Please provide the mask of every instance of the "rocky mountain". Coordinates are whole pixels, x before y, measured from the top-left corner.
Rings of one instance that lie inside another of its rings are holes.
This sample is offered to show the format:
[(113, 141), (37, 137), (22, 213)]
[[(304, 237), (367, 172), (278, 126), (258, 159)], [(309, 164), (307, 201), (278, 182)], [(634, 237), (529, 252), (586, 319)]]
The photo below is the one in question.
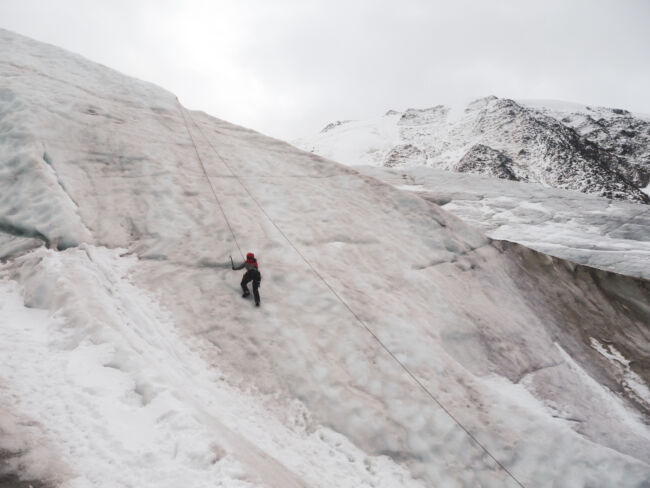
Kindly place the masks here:
[(544, 185), (641, 203), (649, 203), (648, 190), (650, 183), (650, 119), (619, 109), (598, 108), (554, 102), (521, 102), (491, 96), (474, 101), (459, 111), (442, 105), (426, 109), (409, 109), (403, 112), (389, 111), (382, 117), (366, 121), (341, 121), (330, 124), (317, 135), (303, 138), (295, 142), (298, 147), (349, 165), (370, 165), (396, 168), (422, 166), (487, 175), (510, 180), (536, 182)]

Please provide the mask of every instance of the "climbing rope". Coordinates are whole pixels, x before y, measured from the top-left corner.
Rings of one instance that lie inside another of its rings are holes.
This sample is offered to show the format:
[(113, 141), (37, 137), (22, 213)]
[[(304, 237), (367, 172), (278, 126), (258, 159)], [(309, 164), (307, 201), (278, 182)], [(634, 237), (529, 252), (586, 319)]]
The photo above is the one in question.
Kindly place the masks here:
[[(206, 136), (201, 128), (189, 114), (190, 119), (205, 140), (230, 173), (234, 177), (267, 219), (271, 223), (311, 270), (325, 285), (337, 299), (350, 313), (356, 320), (372, 337), (380, 346), (406, 373), (424, 393), (440, 407), (453, 422), (457, 424), (476, 445), (504, 472), (521, 488), (526, 488), (524, 484), (480, 442), (462, 422), (454, 416), (450, 410), (446, 407), (408, 367), (408, 366), (397, 357), (372, 330), (317, 270), (270, 216), (241, 180), (239, 176), (233, 172), (230, 166)], [(189, 133), (189, 128), (185, 122)]]
[(215, 200), (231, 233), (233, 240), (243, 260), (244, 255), (235, 235), (234, 231), (226, 214), (214, 187), (210, 179), (197, 147), (196, 143), (189, 128), (185, 114), (185, 110), (177, 98), (176, 98), (184, 123), (186, 129), (195, 150), (195, 152), (203, 173), (209, 185)]

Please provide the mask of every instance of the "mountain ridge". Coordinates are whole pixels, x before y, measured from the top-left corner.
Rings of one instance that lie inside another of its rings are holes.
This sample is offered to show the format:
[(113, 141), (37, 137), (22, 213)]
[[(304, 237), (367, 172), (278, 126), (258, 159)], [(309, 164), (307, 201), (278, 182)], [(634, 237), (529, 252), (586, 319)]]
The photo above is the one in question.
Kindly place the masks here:
[(389, 110), (383, 117), (366, 121), (337, 121), (316, 135), (304, 137), (293, 142), (299, 147), (349, 165), (368, 164), (395, 168), (423, 166), (495, 176), (520, 181), (538, 182), (549, 186), (641, 203), (650, 203), (650, 197), (644, 191), (650, 184), (650, 121), (624, 110), (586, 107), (580, 112), (560, 110), (557, 102), (554, 109), (545, 107), (540, 101), (527, 105), (523, 102), (490, 96), (470, 102), (460, 114), (452, 114), (451, 107), (439, 105), (426, 109), (408, 109), (403, 112)]

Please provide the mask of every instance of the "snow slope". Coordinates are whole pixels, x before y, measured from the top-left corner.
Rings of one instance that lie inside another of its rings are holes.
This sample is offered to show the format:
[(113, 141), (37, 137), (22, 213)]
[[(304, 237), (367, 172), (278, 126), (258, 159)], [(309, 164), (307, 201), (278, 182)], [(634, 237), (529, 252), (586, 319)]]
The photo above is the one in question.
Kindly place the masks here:
[[(67, 487), (166, 486), (370, 487), (647, 486), (650, 472), (648, 381), (648, 282), (579, 266), (507, 242), (494, 243), (435, 204), (277, 140), (182, 107), (172, 94), (57, 49), (0, 29), (0, 305), (0, 433), (0, 470), (9, 483)], [(258, 254), (263, 278), (260, 310), (239, 297), (239, 273), (231, 272), (228, 256), (252, 249)]]
[(483, 175), (465, 174), (427, 168), (395, 169), (371, 167), (357, 167), (363, 172), (402, 189), (414, 191), (423, 198), (435, 202), (472, 225), (484, 230), (489, 238), (513, 241), (542, 252), (577, 263), (650, 280), (650, 208), (630, 203), (613, 201), (600, 197), (564, 190), (549, 188), (537, 184), (498, 180)]
[(542, 101), (519, 102), (490, 96), (470, 103), (461, 110), (441, 105), (426, 109), (408, 109), (403, 112), (389, 111), (382, 117), (361, 121), (341, 121), (327, 126), (319, 134), (303, 137), (295, 142), (298, 147), (346, 164), (407, 168), (424, 166), (460, 172), (480, 174), (512, 180), (542, 183), (547, 186), (573, 190), (641, 203), (650, 202), (645, 192), (650, 183), (650, 119), (624, 110)]

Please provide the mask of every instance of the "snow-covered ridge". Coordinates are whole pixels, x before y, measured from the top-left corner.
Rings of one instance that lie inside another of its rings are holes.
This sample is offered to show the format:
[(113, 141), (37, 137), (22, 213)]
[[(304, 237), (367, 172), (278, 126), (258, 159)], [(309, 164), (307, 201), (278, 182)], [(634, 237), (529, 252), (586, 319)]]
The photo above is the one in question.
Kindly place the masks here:
[[(0, 229), (0, 436), (1, 476), (19, 483), (70, 488), (129, 486), (338, 487), (515, 487), (514, 477), (526, 486), (641, 486), (650, 476), (650, 431), (645, 423), (650, 407), (630, 386), (630, 377), (649, 383), (641, 358), (647, 357), (647, 282), (583, 267), (509, 243), (495, 243), (435, 204), (283, 142), (182, 107), (173, 95), (52, 47), (0, 30), (0, 77), (3, 93), (0, 133), (2, 184), (0, 219), (11, 224)], [(239, 275), (230, 270), (229, 254), (238, 259), (240, 248), (257, 253), (263, 277), (261, 309), (240, 298)], [(629, 361), (625, 368), (593, 348), (592, 338)]]
[(650, 201), (644, 192), (650, 183), (650, 118), (623, 110), (548, 101), (515, 101), (492, 96), (470, 102), (463, 110), (456, 113), (449, 107), (441, 105), (426, 109), (409, 109), (403, 112), (390, 111), (382, 117), (365, 121), (351, 121), (331, 127), (317, 135), (304, 137), (295, 142), (298, 147), (349, 165), (367, 165), (405, 168), (423, 166), (455, 171), (476, 173), (514, 180), (536, 182), (554, 187), (596, 194), (610, 198), (646, 203)]

